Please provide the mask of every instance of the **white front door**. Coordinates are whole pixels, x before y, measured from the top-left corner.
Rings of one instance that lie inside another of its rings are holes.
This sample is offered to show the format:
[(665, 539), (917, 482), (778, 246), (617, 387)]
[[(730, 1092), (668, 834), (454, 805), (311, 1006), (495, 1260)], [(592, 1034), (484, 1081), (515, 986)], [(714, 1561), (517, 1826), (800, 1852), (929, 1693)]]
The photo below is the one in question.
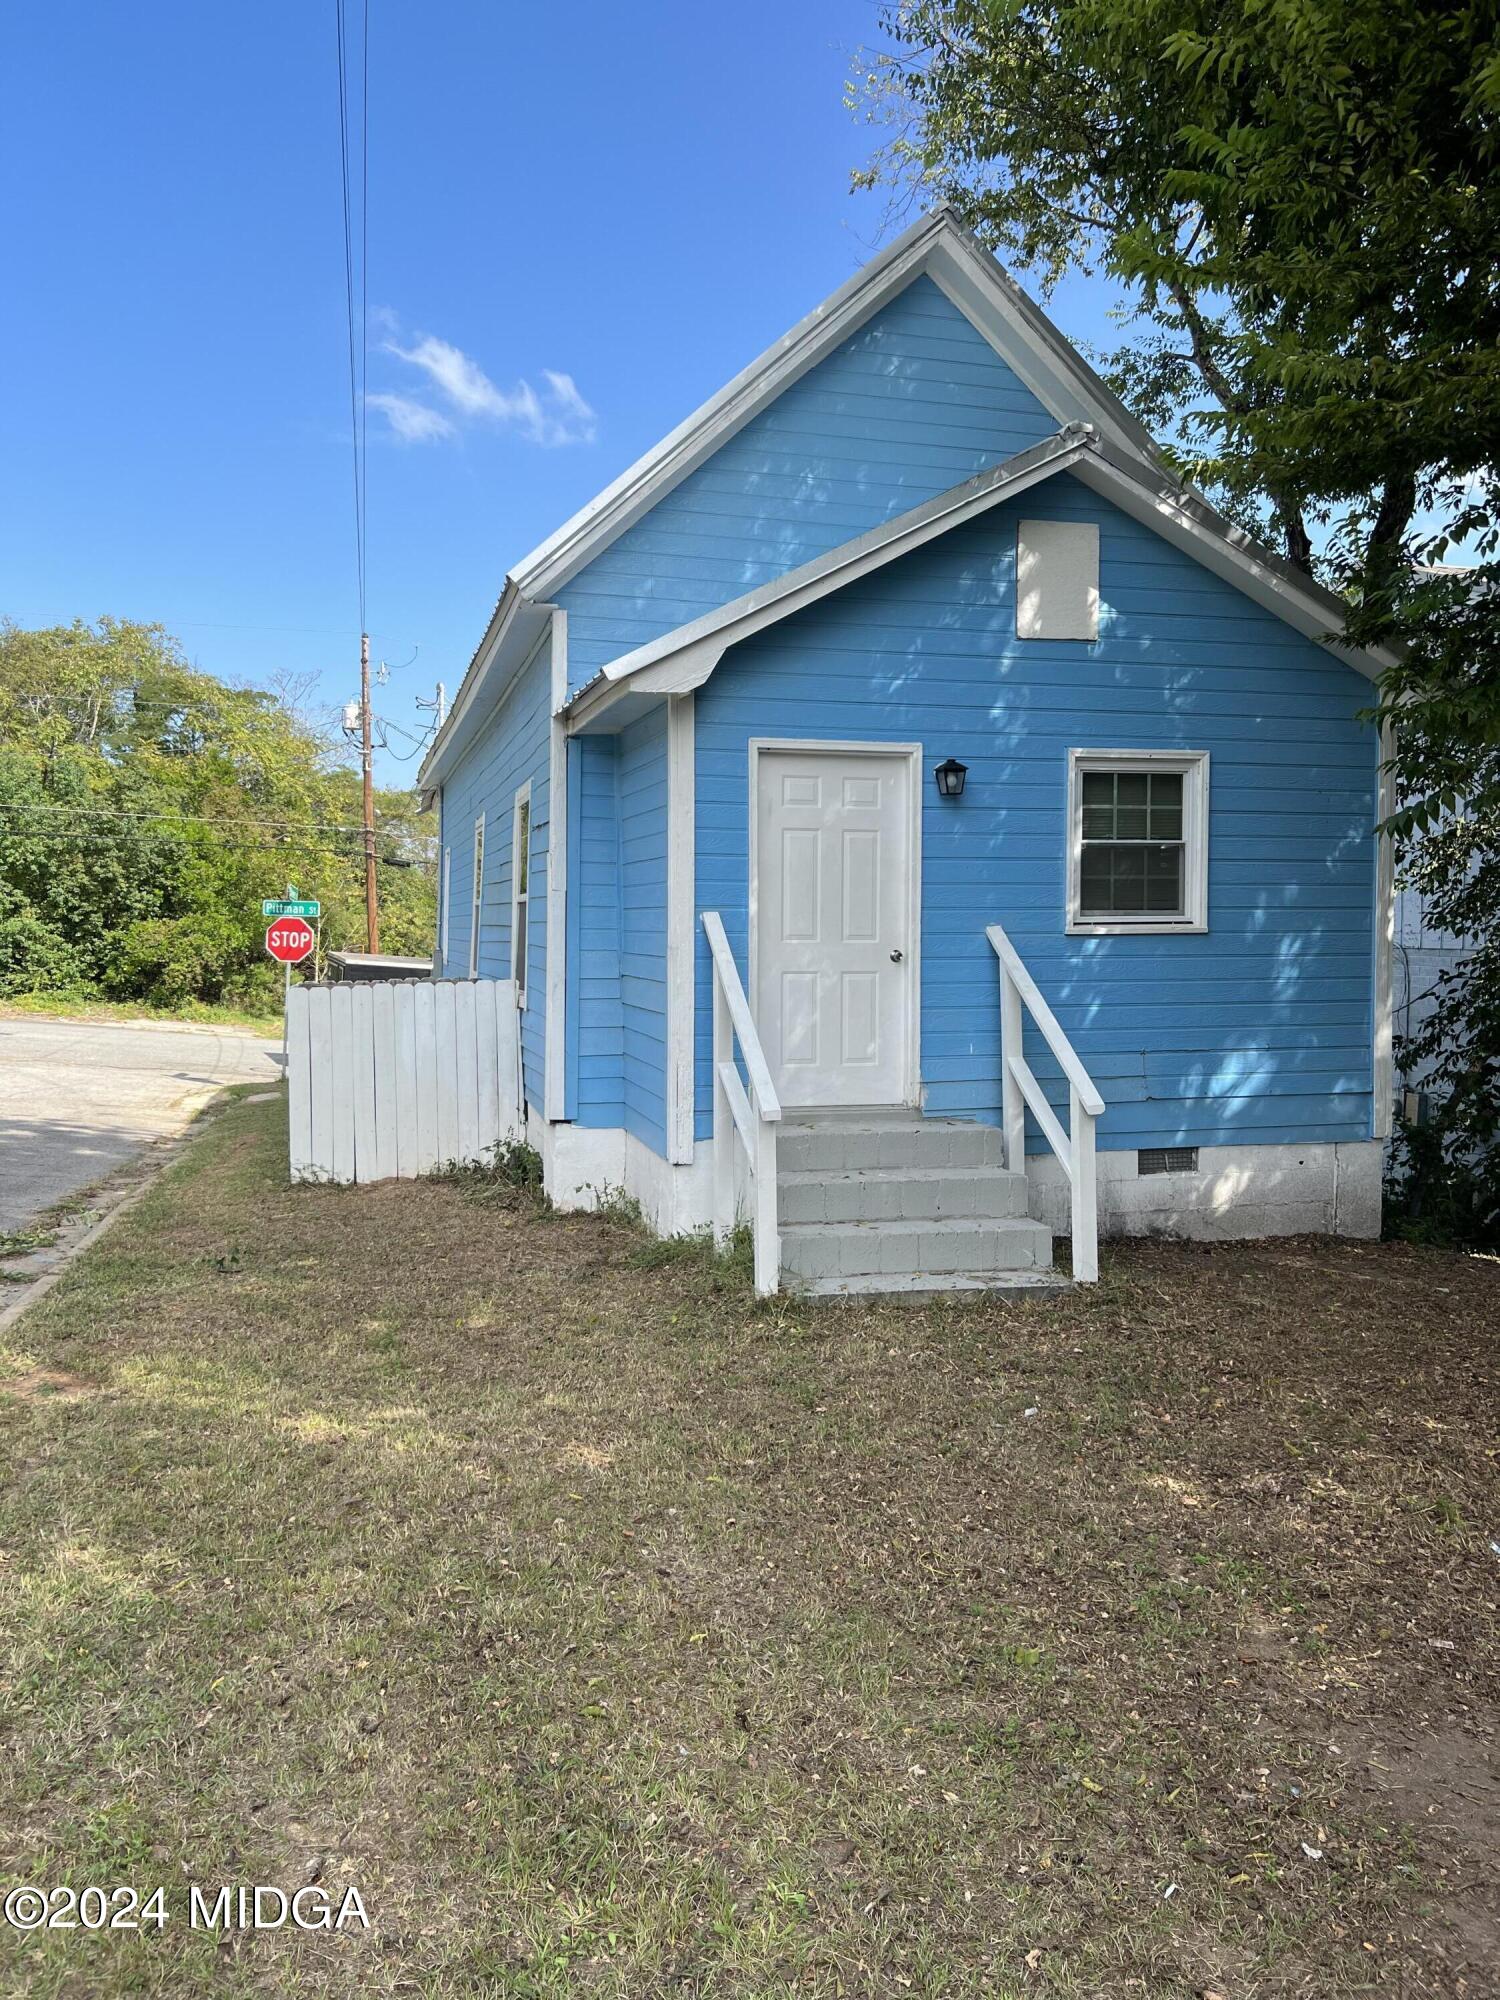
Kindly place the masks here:
[(912, 1097), (912, 1006), (918, 945), (914, 930), (913, 760), (909, 753), (760, 748), (756, 756), (755, 1005), (757, 1026), (778, 1092), (786, 1106), (895, 1105)]

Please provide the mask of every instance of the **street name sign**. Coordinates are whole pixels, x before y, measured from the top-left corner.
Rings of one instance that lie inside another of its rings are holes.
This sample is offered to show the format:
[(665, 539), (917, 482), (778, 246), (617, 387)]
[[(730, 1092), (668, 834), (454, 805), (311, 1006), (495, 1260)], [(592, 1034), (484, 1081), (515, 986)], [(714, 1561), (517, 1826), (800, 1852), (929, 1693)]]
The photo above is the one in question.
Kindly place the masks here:
[(265, 947), (272, 957), (287, 965), (300, 961), (314, 949), (315, 933), (301, 917), (278, 918), (271, 924), (265, 933)]
[(264, 899), (262, 906), (262, 915), (267, 919), (294, 917), (315, 920), (320, 917), (321, 910), (320, 901), (303, 899)]

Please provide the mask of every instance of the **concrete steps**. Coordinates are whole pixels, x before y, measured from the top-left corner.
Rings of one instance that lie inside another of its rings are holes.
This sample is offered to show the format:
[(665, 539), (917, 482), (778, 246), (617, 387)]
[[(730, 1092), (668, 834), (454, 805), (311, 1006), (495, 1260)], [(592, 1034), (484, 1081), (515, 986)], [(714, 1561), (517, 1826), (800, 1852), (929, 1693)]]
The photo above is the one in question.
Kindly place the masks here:
[(1048, 1229), (1028, 1217), (1025, 1177), (1005, 1170), (998, 1130), (959, 1120), (923, 1119), (907, 1114), (864, 1114), (783, 1123), (778, 1146), (782, 1269), (789, 1285), (820, 1295), (924, 1294), (957, 1290), (1052, 1290), (1063, 1283), (1052, 1269), (1052, 1239)]

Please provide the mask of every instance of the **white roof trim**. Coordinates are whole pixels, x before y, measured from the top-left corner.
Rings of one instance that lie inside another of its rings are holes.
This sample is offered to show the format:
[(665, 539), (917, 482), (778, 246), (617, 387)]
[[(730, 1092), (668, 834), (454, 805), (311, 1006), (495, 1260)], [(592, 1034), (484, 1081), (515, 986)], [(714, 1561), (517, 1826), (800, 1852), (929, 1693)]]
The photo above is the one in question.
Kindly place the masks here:
[(946, 208), (919, 220), (513, 568), (517, 586), (533, 598), (551, 596), (781, 393), (851, 335), (919, 275), (929, 275), (1062, 425), (1087, 421), (1119, 449), (1154, 463), (1157, 450), (1151, 438), (1044, 315)]
[[(529, 601), (509, 578), (485, 635), (465, 675), (453, 705), (419, 769), (416, 785), (426, 808), (431, 804), (445, 770), (471, 743), (481, 723), (548, 636), (557, 608)], [(502, 677), (482, 705), (487, 683), (497, 668)]]
[(1366, 649), (1340, 643), (1329, 636), (1343, 629), (1349, 609), (1342, 599), (1300, 571), (1285, 563), (1227, 520), (1196, 491), (1153, 476), (1131, 458), (1120, 458), (1100, 443), (1073, 468), (1080, 480), (1307, 637), (1323, 643), (1325, 651), (1375, 681), (1397, 656), (1386, 648)]
[[(1153, 440), (1037, 307), (946, 208), (919, 220), (518, 564), (466, 672), (452, 712), (422, 765), (417, 784), (426, 795), (434, 791), (455, 750), (466, 742), (478, 699), (494, 671), (515, 670), (516, 625), (534, 640), (533, 612), (551, 612), (547, 600), (629, 526), (919, 275), (926, 273), (987, 340), (1063, 428), (1084, 425), (1096, 432), (1098, 445), (1079, 470), (1109, 497), (1310, 636), (1320, 638), (1343, 622), (1341, 602), (1276, 560), (1220, 517), (1205, 500), (1173, 482)], [(1329, 649), (1374, 678), (1390, 656), (1333, 646)], [(682, 648), (678, 633), (656, 643), (677, 654)], [(1018, 466), (1014, 459), (981, 478), (992, 477)], [(964, 487), (929, 504), (940, 508)], [(597, 705), (596, 682), (586, 692)]]
[[(1133, 457), (1116, 457), (1086, 425), (1075, 425), (876, 528), (609, 663), (572, 701), (565, 712), (571, 732), (622, 727), (650, 700), (691, 691), (705, 683), (729, 648), (971, 519), (1066, 470), (1309, 638), (1325, 641), (1344, 624), (1345, 607), (1337, 597), (1261, 550), (1194, 493), (1169, 485)], [(1327, 651), (1374, 680), (1390, 658), (1386, 655), (1329, 642)]]
[(621, 693), (658, 695), (687, 693), (707, 680), (728, 648), (1010, 498), (1080, 460), (1090, 449), (1091, 433), (1082, 425), (1069, 428), (905, 513), (607, 664), (598, 677), (576, 695), (567, 712), (575, 729), (594, 719)]

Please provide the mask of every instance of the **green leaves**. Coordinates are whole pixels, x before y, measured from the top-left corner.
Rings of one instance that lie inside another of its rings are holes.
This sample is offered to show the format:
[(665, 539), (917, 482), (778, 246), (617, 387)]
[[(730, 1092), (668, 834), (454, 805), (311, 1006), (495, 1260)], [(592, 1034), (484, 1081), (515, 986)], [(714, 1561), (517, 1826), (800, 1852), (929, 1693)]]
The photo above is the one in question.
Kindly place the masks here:
[[(0, 625), (0, 993), (72, 988), (172, 1006), (186, 1000), (251, 1002), (275, 997), (279, 976), (262, 952), (261, 898), (282, 893), (289, 879), (324, 904), (324, 947), (361, 943), (364, 926), (359, 782), (327, 734), (270, 692), (229, 686), (190, 667), (161, 628), (108, 621), (35, 632)], [(383, 942), (397, 952), (431, 950), (433, 895), (430, 833), (416, 825), (415, 800), (400, 793), (379, 795), (380, 859), (382, 900)]]
[[(871, 70), (865, 96), (902, 135), (874, 164), (872, 179), (907, 180), (912, 159), (987, 243), (1034, 272), (1045, 293), (1066, 270), (1106, 270), (1131, 287), (1131, 340), (1106, 363), (1109, 382), (1167, 444), (1169, 458), (1243, 527), (1278, 538), (1293, 565), (1321, 573), (1351, 605), (1353, 639), (1399, 655), (1381, 686), (1379, 717), (1394, 727), (1400, 807), (1388, 824), (1435, 923), (1479, 943), (1408, 1052), (1447, 1097), (1439, 1154), (1448, 1167), (1500, 1123), (1500, 376), (1500, 50), (1491, 0), (1433, 10), (1425, 0), (1045, 0), (1015, 7), (976, 0), (904, 0), (883, 15), (895, 52)], [(1435, 569), (1456, 554), (1480, 565), (1461, 575)]]
[(1492, 461), (1500, 428), (1500, 126), (1492, 115), (1500, 90), (1492, 8), (1459, 5), (1437, 19), (1421, 0), (1137, 0), (1036, 0), (1020, 8), (957, 0), (909, 0), (884, 15), (897, 51), (873, 69), (864, 98), (900, 127), (903, 143), (876, 161), (875, 174), (902, 180), (919, 155), (923, 187), (940, 189), (991, 244), (1039, 274), (1044, 290), (1067, 268), (1107, 268), (1135, 288), (1145, 326), (1182, 336), (1193, 364), (1167, 417), (1179, 444), (1208, 411), (1215, 416), (1226, 495), (1258, 493), (1283, 524), (1292, 561), (1313, 560), (1303, 512), (1365, 506), (1390, 480), (1434, 465), (1461, 477)]

